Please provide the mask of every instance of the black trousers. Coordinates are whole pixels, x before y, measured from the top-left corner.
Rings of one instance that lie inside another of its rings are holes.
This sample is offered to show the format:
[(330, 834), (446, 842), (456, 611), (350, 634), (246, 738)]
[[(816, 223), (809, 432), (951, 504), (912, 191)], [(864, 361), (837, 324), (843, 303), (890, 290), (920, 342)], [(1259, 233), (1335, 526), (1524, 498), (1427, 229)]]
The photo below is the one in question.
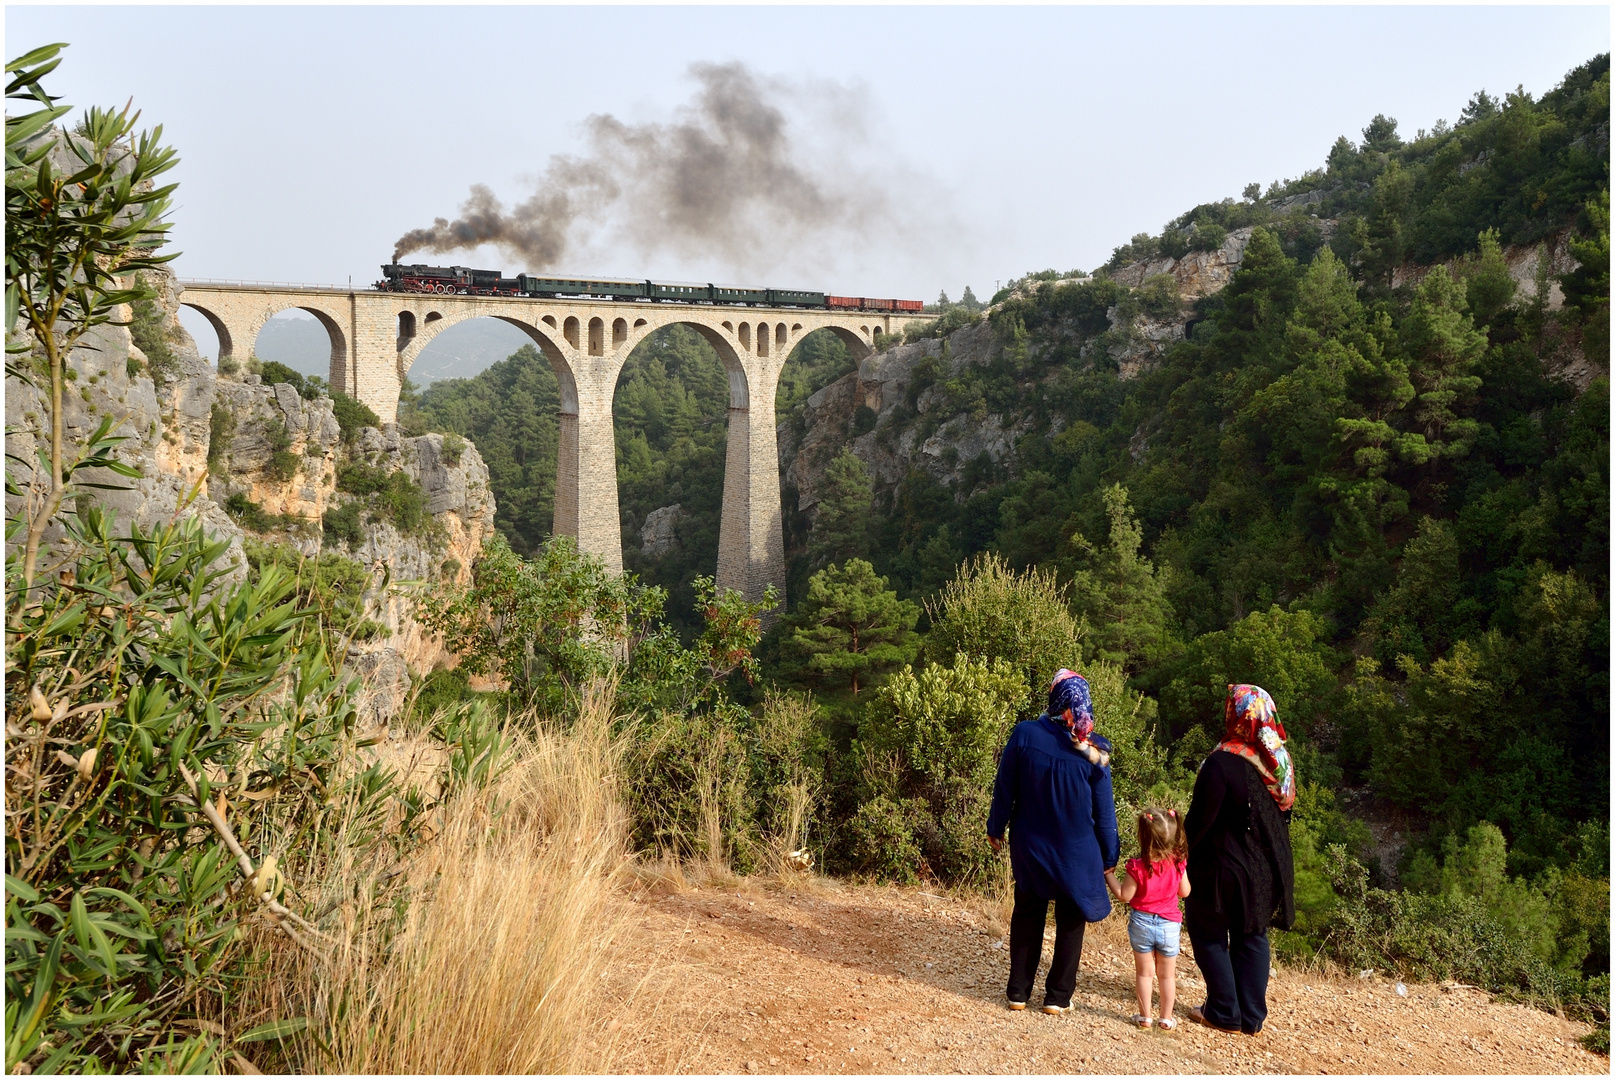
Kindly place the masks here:
[[(1006, 993), (1011, 1002), (1029, 1002), (1041, 956), (1049, 902), (1016, 887), (1010, 930), (1010, 971)], [(1086, 921), (1077, 905), (1070, 900), (1055, 900), (1056, 939), (1053, 958), (1045, 984), (1045, 1003), (1069, 1008), (1079, 966)]]
[(1255, 1034), (1262, 1029), (1268, 1010), (1265, 996), (1270, 972), (1270, 948), (1267, 932), (1247, 934), (1227, 930), (1211, 931), (1202, 927), (1198, 932), (1191, 928), (1190, 935), (1196, 962), (1205, 980), (1207, 993), (1202, 1011), (1207, 1020), (1219, 1027)]

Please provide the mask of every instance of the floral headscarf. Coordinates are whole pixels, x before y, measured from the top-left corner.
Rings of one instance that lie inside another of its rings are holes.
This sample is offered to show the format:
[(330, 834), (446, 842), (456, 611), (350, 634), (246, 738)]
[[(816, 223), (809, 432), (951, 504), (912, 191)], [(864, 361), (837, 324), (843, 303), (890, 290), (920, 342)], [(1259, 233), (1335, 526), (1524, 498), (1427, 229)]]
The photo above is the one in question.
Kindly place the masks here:
[(1255, 765), (1280, 810), (1290, 810), (1295, 802), (1296, 784), (1293, 766), (1285, 746), (1286, 734), (1276, 715), (1276, 706), (1267, 691), (1251, 684), (1229, 684), (1225, 707), (1225, 739), (1215, 748), (1241, 756)]
[(1088, 682), (1082, 675), (1063, 667), (1055, 675), (1050, 686), (1047, 715), (1067, 728), (1074, 748), (1087, 756), (1096, 764), (1107, 765), (1110, 755), (1089, 741), (1095, 725)]

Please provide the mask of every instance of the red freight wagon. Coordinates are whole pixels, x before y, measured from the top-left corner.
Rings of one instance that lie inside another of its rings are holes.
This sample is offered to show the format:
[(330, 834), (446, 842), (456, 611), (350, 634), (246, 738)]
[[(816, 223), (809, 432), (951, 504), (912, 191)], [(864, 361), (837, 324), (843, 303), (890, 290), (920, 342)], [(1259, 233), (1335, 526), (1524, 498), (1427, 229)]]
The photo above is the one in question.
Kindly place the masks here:
[(887, 299), (864, 298), (864, 309), (871, 311), (890, 311), (894, 309), (895, 300)]
[(923, 309), (923, 302), (916, 300), (894, 300), (895, 309), (899, 311), (914, 312), (921, 312)]
[(856, 310), (861, 308), (863, 304), (862, 298), (826, 295), (826, 306), (833, 309), (847, 309)]

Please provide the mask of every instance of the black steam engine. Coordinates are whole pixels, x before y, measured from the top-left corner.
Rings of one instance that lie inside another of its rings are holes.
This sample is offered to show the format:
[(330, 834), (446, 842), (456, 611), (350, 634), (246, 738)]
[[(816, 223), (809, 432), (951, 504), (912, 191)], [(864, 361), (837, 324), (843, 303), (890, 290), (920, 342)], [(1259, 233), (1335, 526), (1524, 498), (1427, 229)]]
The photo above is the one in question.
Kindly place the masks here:
[(920, 312), (924, 305), (919, 301), (834, 296), (822, 292), (695, 283), (618, 279), (568, 279), (521, 274), (512, 278), (503, 277), (503, 271), (393, 263), (381, 266), (384, 277), (373, 286), (382, 291), (463, 295), (544, 298), (561, 297), (606, 300), (744, 306), (790, 307), (889, 312)]

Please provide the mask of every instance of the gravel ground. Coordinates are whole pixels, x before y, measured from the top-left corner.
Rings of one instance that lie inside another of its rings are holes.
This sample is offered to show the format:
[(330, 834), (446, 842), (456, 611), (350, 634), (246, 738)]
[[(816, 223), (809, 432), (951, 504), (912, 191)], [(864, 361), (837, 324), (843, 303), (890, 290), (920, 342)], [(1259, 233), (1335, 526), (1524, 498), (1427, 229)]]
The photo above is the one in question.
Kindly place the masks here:
[[(1180, 961), (1176, 1031), (1138, 1030), (1126, 1021), (1134, 1009), (1131, 957), (1120, 915), (1088, 928), (1073, 1010), (1062, 1016), (1007, 1011), (1002, 994), (1008, 965), (1001, 916), (983, 903), (910, 890), (843, 885), (825, 878), (789, 884), (740, 878), (706, 888), (660, 879), (622, 902), (624, 933), (607, 979), (627, 1007), (602, 1022), (590, 1044), (610, 1071), (721, 1073), (1609, 1073), (1610, 1062), (1575, 1043), (1587, 1026), (1522, 1006), (1493, 1003), (1485, 993), (1459, 986), (1411, 985), (1403, 998), (1386, 979), (1335, 978), (1309, 972), (1275, 969), (1269, 992), (1270, 1015), (1263, 1033), (1253, 1038), (1190, 1026), (1184, 1012), (1204, 997), (1187, 945)], [(1041, 970), (1032, 1005), (1041, 1002)]]

